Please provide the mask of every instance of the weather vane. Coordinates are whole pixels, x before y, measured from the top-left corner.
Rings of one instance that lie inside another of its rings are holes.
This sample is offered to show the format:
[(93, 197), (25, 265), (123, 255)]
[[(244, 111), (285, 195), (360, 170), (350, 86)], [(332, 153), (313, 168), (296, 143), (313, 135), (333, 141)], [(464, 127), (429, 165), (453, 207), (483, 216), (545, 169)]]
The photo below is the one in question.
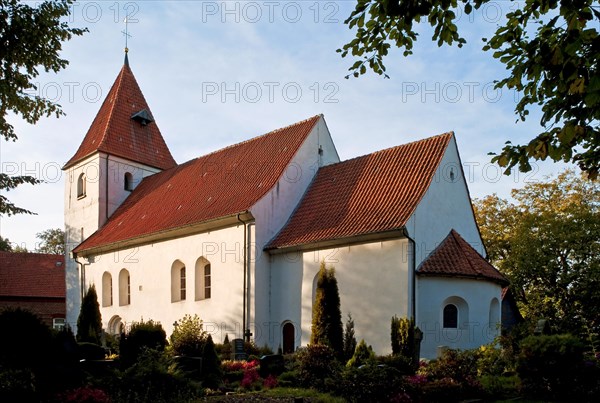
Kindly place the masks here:
[(123, 31), (122, 32), (125, 37), (125, 53), (129, 52), (128, 51), (128, 38), (131, 37), (131, 34), (129, 34), (128, 29), (128, 16), (126, 16), (124, 20), (125, 24), (125, 30)]

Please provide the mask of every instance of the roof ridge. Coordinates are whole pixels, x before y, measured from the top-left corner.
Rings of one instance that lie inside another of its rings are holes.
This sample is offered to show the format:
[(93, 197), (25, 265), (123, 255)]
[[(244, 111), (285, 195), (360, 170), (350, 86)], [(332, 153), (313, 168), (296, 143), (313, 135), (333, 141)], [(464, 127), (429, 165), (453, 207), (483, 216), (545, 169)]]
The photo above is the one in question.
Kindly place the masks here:
[(450, 234), (456, 243), (459, 251), (473, 272), (477, 274), (478, 276), (482, 276), (483, 274), (481, 270), (475, 266), (466, 252), (463, 247), (464, 244), (471, 249), (476, 252), (474, 248), (467, 242), (460, 235), (454, 228), (451, 228)]
[(125, 68), (129, 66), (125, 65), (124, 64), (114, 84), (116, 88), (113, 96), (113, 100), (111, 100), (111, 104), (109, 108), (109, 112), (106, 124), (104, 125), (104, 129), (102, 135), (101, 141), (100, 141), (96, 150), (101, 152), (100, 148), (105, 144), (108, 132), (113, 120), (112, 118), (115, 110), (116, 102), (119, 94), (122, 89), (122, 85)]
[(200, 158), (204, 158), (217, 153), (237, 147), (242, 145), (247, 144), (260, 139), (267, 136), (302, 124), (306, 123), (313, 119), (318, 118), (322, 118), (324, 114), (318, 114), (313, 116), (294, 123), (288, 125), (248, 139), (224, 147), (210, 152), (192, 159), (179, 165), (182, 165)]
[(423, 139), (415, 140), (409, 142), (379, 150), (373, 151), (373, 152), (357, 156), (344, 160), (321, 167), (321, 169), (337, 166), (337, 165), (356, 160), (358, 160), (365, 157), (382, 154), (389, 151), (408, 146), (432, 140), (440, 137), (447, 136), (454, 136), (454, 131), (449, 131), (443, 133), (428, 137)]

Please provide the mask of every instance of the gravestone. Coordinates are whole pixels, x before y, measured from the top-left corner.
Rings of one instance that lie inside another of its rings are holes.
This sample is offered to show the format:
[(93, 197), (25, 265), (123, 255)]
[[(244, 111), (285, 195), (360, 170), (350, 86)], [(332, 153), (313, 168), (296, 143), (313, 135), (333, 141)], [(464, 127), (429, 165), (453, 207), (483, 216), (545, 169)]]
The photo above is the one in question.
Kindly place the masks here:
[(285, 368), (283, 355), (275, 354), (271, 355), (265, 355), (260, 358), (260, 366), (259, 373), (262, 378), (265, 378), (271, 375), (277, 376), (284, 372)]
[(244, 349), (244, 340), (239, 338), (233, 340), (234, 354), (234, 360), (247, 360), (248, 357)]

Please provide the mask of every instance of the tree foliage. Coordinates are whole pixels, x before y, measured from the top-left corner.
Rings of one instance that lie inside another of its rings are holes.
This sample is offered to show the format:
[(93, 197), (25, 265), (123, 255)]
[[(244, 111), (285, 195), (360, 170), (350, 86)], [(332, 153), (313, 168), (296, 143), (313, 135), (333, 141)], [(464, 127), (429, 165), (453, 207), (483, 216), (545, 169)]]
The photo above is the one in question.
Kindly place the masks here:
[(348, 313), (346, 322), (344, 330), (343, 347), (344, 352), (343, 357), (346, 361), (350, 359), (354, 353), (357, 345), (357, 341), (355, 335), (354, 325), (354, 321), (350, 313)]
[(197, 314), (193, 316), (186, 314), (183, 318), (176, 322), (176, 325), (170, 338), (171, 345), (175, 354), (183, 356), (201, 357), (203, 353), (208, 334), (203, 328), (203, 323)]
[(415, 356), (416, 343), (415, 338), (415, 328), (416, 330), (414, 319), (402, 318), (398, 318), (395, 314), (391, 319), (391, 337), (392, 355), (400, 355), (408, 359), (413, 360)]
[(350, 359), (346, 364), (347, 367), (358, 367), (375, 361), (376, 356), (371, 346), (367, 346), (366, 342), (362, 338), (356, 347), (353, 355)]
[(166, 334), (160, 322), (156, 322), (152, 320), (144, 321), (143, 319), (139, 322), (133, 321), (129, 330), (126, 334), (121, 335), (120, 342), (120, 359), (125, 368), (132, 365), (141, 357), (145, 350), (149, 350), (164, 351), (166, 344), (167, 346)]
[(100, 344), (102, 332), (102, 322), (95, 285), (91, 284), (82, 300), (79, 316), (77, 322), (77, 341), (82, 342), (86, 342)]
[(36, 234), (36, 237), (41, 241), (39, 245), (35, 251), (39, 253), (44, 253), (61, 255), (65, 254), (65, 234), (63, 230), (58, 228), (54, 228), (52, 229), (48, 229)]
[[(0, 134), (6, 140), (16, 141), (17, 137), (13, 126), (7, 119), (9, 114), (13, 114), (23, 119), (30, 124), (35, 124), (40, 118), (54, 115), (58, 117), (63, 115), (61, 106), (34, 93), (37, 89), (34, 79), (39, 75), (39, 69), (56, 73), (67, 66), (68, 61), (60, 57), (63, 42), (70, 40), (73, 35), (82, 35), (86, 29), (70, 28), (64, 17), (70, 15), (72, 0), (48, 0), (37, 4), (12, 0), (0, 0)], [(24, 183), (37, 184), (41, 181), (30, 175), (10, 176), (0, 172), (0, 190), (9, 191)], [(9, 201), (6, 196), (0, 194), (0, 215), (32, 214), (31, 211), (18, 207)]]
[(311, 335), (310, 343), (316, 345), (320, 344), (330, 346), (340, 357), (343, 353), (343, 329), (342, 325), (339, 292), (334, 268), (327, 269), (324, 262), (321, 262), (320, 270), (318, 274), (315, 301), (313, 307), (313, 311)]
[(11, 243), (9, 239), (4, 237), (0, 236), (0, 251), (10, 252), (13, 251), (13, 248)]
[(572, 171), (566, 171), (545, 182), (528, 183), (523, 188), (512, 190), (512, 202), (493, 195), (475, 202), (476, 213), (489, 258), (510, 280), (524, 317), (531, 319), (548, 318), (555, 331), (579, 333), (600, 332), (600, 184), (577, 175)]
[[(491, 38), (482, 38), (485, 44), (482, 50), (491, 52), (493, 57), (505, 65), (509, 75), (497, 81), (495, 87), (516, 90), (522, 95), (515, 108), (518, 119), (525, 121), (531, 107), (542, 107), (541, 125), (543, 130), (526, 145), (514, 145), (509, 141), (493, 160), (506, 169), (506, 174), (517, 165), (522, 172), (531, 170), (530, 159), (543, 160), (549, 157), (555, 161), (575, 162), (593, 177), (597, 176), (600, 165), (600, 77), (597, 62), (600, 58), (598, 27), (600, 12), (598, 3), (590, 0), (572, 1), (557, 1), (532, 0), (513, 4)], [(427, 22), (433, 29), (432, 40), (437, 42), (438, 46), (455, 44), (461, 48), (467, 41), (459, 34), (457, 13), (459, 6), (467, 16), (491, 0), (439, 0), (423, 2), (403, 0), (358, 0), (355, 9), (345, 22), (351, 29), (356, 29), (356, 37), (337, 51), (344, 57), (351, 55), (357, 59), (349, 70), (356, 77), (367, 72), (367, 67), (378, 74), (387, 76), (383, 61), (392, 46), (402, 49), (405, 57), (412, 54), (414, 42), (418, 39), (417, 24)]]

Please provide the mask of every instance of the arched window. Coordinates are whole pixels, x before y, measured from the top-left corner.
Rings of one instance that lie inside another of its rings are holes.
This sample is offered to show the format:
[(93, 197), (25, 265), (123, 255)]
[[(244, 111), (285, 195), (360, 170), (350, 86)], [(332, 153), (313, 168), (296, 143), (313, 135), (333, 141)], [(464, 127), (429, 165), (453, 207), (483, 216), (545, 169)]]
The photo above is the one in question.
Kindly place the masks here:
[(131, 287), (130, 275), (127, 269), (122, 269), (119, 274), (119, 306), (131, 305), (131, 295), (130, 291)]
[(489, 320), (489, 325), (490, 329), (494, 330), (497, 329), (498, 325), (500, 321), (500, 306), (499, 302), (497, 298), (493, 298), (490, 303)]
[(458, 309), (454, 304), (449, 304), (444, 307), (443, 314), (443, 328), (458, 328)]
[(295, 352), (295, 329), (294, 325), (290, 322), (286, 322), (282, 328), (282, 341), (283, 339), (282, 348), (282, 352), (285, 354), (289, 354)]
[(133, 189), (133, 176), (131, 173), (127, 172), (124, 175), (124, 190), (128, 191), (132, 191)]
[(180, 260), (176, 260), (172, 265), (171, 270), (171, 302), (178, 302), (186, 299), (186, 269), (184, 264)]
[(78, 178), (77, 183), (77, 196), (78, 198), (82, 198), (86, 196), (86, 178), (85, 173), (81, 173)]
[(116, 315), (109, 320), (108, 325), (108, 333), (114, 335), (118, 335), (124, 332), (125, 331), (125, 327), (120, 316)]
[(195, 300), (199, 300), (210, 299), (212, 294), (211, 291), (212, 290), (211, 286), (212, 282), (211, 279), (212, 275), (211, 270), (211, 265), (209, 261), (203, 257), (200, 257), (197, 261), (195, 267)]
[(108, 272), (104, 272), (102, 278), (102, 306), (104, 307), (113, 306), (113, 298), (112, 279), (112, 275)]
[(467, 303), (463, 298), (456, 296), (451, 296), (442, 302), (441, 313), (441, 317), (443, 328), (450, 329), (465, 329), (468, 327), (469, 317), (469, 308)]

